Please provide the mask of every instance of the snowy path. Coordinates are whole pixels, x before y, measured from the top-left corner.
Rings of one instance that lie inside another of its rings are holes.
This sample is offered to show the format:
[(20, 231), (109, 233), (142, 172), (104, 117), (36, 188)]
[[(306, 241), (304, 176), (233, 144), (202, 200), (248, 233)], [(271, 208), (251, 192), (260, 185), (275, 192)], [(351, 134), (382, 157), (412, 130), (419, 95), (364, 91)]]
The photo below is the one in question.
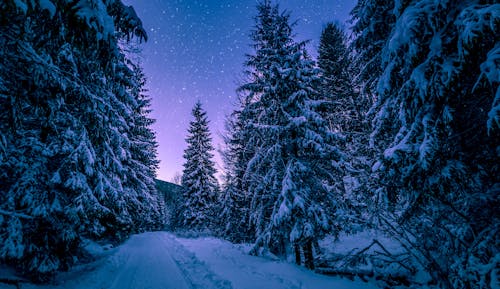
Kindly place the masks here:
[(181, 270), (172, 258), (170, 253), (171, 243), (173, 243), (173, 239), (168, 239), (158, 234), (145, 234), (133, 236), (121, 249), (116, 255), (126, 258), (125, 263), (117, 268), (118, 274), (114, 275), (113, 281), (109, 288), (114, 289), (153, 288), (176, 289), (187, 289), (191, 288), (187, 283)]
[[(127, 242), (112, 252), (106, 257), (94, 263), (77, 268), (67, 273), (60, 274), (57, 279), (57, 285), (49, 285), (41, 286), (29, 284), (22, 284), (21, 288), (38, 289), (180, 289), (297, 289), (373, 289), (377, 287), (373, 284), (353, 281), (319, 275), (300, 267), (284, 262), (273, 261), (247, 255), (241, 246), (237, 246), (225, 241), (213, 238), (184, 239), (165, 232), (155, 232), (132, 236)], [(0, 284), (0, 289), (14, 288), (16, 287)]]
[(112, 256), (84, 268), (75, 268), (74, 272), (61, 274), (57, 279), (57, 286), (37, 286), (23, 283), (22, 288), (53, 289), (163, 289), (201, 289), (232, 288), (225, 286), (227, 282), (220, 280), (202, 263), (176, 241), (173, 235), (163, 232), (154, 233), (146, 233), (132, 236), (128, 241), (117, 249)]

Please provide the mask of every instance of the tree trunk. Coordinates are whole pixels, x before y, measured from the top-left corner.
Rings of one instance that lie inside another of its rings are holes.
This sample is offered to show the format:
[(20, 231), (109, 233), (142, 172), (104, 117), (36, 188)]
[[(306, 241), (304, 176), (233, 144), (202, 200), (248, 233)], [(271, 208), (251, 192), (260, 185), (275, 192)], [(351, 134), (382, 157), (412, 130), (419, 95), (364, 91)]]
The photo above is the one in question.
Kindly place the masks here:
[(296, 259), (295, 257), (296, 264), (300, 266), (301, 264), (301, 252), (299, 244), (295, 243), (294, 245), (295, 255)]
[(305, 244), (304, 247), (304, 251), (305, 267), (309, 269), (314, 269), (314, 263), (312, 247), (312, 240), (308, 240)]
[(313, 252), (317, 257), (322, 255), (322, 252), (317, 239), (315, 239), (312, 244), (313, 248)]

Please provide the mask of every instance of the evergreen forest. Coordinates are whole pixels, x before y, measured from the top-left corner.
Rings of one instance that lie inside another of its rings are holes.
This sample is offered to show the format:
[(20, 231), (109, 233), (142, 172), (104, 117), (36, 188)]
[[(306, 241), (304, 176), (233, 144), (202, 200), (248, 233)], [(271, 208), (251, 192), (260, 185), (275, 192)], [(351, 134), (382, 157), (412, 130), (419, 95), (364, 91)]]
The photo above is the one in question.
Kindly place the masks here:
[[(148, 40), (148, 35), (133, 7), (116, 0), (1, 0), (0, 5), (0, 265), (14, 268), (32, 282), (50, 282), (58, 272), (69, 270), (89, 258), (83, 246), (89, 242), (109, 242), (118, 246), (137, 233), (166, 230), (189, 236), (211, 236), (249, 245), (249, 255), (286, 260), (313, 271), (338, 276), (365, 276), (364, 266), (370, 263), (370, 276), (384, 281), (383, 288), (500, 289), (500, 5), (495, 1), (359, 0), (352, 11), (349, 29), (335, 21), (325, 24), (314, 53), (306, 41), (296, 41), (294, 13), (269, 0), (256, 1), (253, 26), (249, 28), (250, 51), (241, 67), (245, 76), (238, 85), (236, 107), (226, 119), (222, 148), (217, 151), (210, 128), (210, 120), (202, 102), (194, 104), (186, 137), (185, 162), (178, 186), (156, 180), (158, 143), (152, 126), (151, 101), (156, 96), (146, 91), (147, 78), (137, 57), (136, 44)], [(354, 236), (370, 229), (398, 243), (399, 253), (392, 253), (375, 238), (370, 246), (380, 246), (379, 254), (366, 255), (368, 248), (335, 260), (324, 251), (346, 236)], [(223, 160), (221, 178), (213, 155), (218, 152)]]

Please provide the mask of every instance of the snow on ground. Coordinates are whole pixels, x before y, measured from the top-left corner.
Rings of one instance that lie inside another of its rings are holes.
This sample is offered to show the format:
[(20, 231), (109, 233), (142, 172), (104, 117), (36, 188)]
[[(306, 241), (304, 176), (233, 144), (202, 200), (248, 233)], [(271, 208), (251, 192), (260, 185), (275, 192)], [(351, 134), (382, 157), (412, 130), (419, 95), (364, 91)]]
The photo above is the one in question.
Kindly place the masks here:
[[(235, 245), (215, 238), (200, 238), (192, 239), (178, 238), (168, 232), (154, 232), (135, 235), (118, 248), (108, 250), (98, 261), (88, 264), (75, 267), (69, 272), (58, 274), (54, 285), (37, 285), (25, 283), (21, 283), (21, 288), (26, 289), (181, 289), (245, 289), (250, 288), (269, 289), (278, 289), (282, 288), (291, 289), (299, 288), (304, 289), (376, 289), (375, 284), (319, 275), (298, 266), (284, 262), (279, 262), (247, 255), (242, 246)], [(9, 289), (17, 287), (0, 283), (0, 289)]]
[[(351, 235), (343, 233), (340, 234), (337, 241), (334, 236), (330, 235), (319, 242), (320, 247), (323, 248), (324, 252), (327, 256), (336, 254), (343, 255), (347, 255), (366, 248), (372, 244), (375, 239), (382, 244), (384, 248), (393, 254), (401, 253), (405, 251), (397, 240), (389, 238), (381, 232), (376, 230), (366, 230)], [(365, 252), (369, 254), (381, 249), (379, 246), (373, 246)]]
[(383, 232), (375, 230), (366, 230), (350, 235), (341, 232), (338, 239), (333, 236), (328, 236), (319, 242), (322, 252), (321, 260), (324, 265), (322, 269), (325, 272), (343, 272), (349, 274), (361, 274), (366, 276), (370, 276), (374, 275), (378, 278), (391, 282), (402, 282), (402, 280), (408, 281), (414, 277), (412, 272), (409, 268), (417, 269), (419, 282), (424, 283), (430, 280), (430, 276), (420, 268), (414, 268), (411, 261), (411, 257), (399, 241), (384, 234)]
[(374, 284), (366, 283), (359, 281), (352, 281), (344, 279), (317, 274), (302, 267), (285, 262), (273, 261), (259, 257), (251, 256), (246, 253), (244, 248), (216, 238), (206, 238), (188, 239), (178, 238), (177, 240), (190, 251), (195, 253), (196, 257), (204, 262), (217, 274), (223, 278), (231, 282), (232, 288), (237, 289), (252, 289), (256, 288), (263, 289), (327, 289), (331, 288), (338, 289), (370, 289), (377, 288)]
[[(56, 280), (57, 285), (49, 286), (37, 286), (29, 284), (23, 284), (22, 288), (45, 289), (59, 288), (76, 289), (99, 289), (103, 288), (116, 289), (138, 289), (142, 288), (161, 289), (188, 289), (192, 288), (186, 279), (183, 272), (172, 257), (172, 249), (175, 242), (170, 235), (162, 233), (146, 233), (138, 235), (134, 235), (124, 244), (116, 249), (115, 253), (109, 257), (98, 261), (83, 268), (76, 268), (72, 272), (60, 274)], [(184, 252), (174, 252), (182, 254)], [(217, 288), (213, 286), (208, 288)]]

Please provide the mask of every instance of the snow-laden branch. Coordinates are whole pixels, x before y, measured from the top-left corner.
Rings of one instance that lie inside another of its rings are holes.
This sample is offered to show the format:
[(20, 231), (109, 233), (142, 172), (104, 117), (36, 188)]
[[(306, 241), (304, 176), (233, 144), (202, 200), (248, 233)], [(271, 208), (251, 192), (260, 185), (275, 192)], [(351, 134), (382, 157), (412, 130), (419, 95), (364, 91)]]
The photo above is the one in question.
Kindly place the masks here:
[(8, 216), (11, 216), (26, 219), (33, 219), (33, 217), (25, 214), (16, 212), (8, 211), (0, 209), (0, 214)]

